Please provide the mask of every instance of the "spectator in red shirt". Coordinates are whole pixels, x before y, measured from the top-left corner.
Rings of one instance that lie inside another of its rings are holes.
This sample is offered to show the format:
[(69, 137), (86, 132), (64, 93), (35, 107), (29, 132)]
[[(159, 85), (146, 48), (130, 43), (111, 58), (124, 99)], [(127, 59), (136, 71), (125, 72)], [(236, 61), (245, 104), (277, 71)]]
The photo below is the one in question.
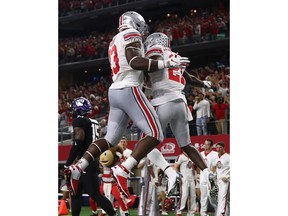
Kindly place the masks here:
[(227, 126), (226, 115), (228, 111), (229, 105), (225, 103), (222, 97), (220, 97), (217, 99), (217, 103), (214, 104), (212, 110), (214, 114), (216, 121), (216, 126), (218, 134), (227, 134)]

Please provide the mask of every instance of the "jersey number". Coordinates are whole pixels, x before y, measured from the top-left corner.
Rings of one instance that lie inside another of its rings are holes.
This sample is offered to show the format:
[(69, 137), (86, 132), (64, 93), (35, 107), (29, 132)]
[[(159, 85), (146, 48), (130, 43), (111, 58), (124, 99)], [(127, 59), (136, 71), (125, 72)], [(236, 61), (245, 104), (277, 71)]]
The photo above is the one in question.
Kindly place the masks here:
[(185, 80), (183, 76), (181, 75), (181, 71), (179, 71), (183, 69), (177, 68), (170, 68), (168, 71), (168, 77), (169, 79), (180, 83), (184, 85), (185, 85)]
[(120, 68), (119, 64), (119, 60), (117, 50), (117, 48), (115, 44), (112, 44), (109, 48), (108, 56), (112, 72), (112, 76), (117, 74), (118, 73)]

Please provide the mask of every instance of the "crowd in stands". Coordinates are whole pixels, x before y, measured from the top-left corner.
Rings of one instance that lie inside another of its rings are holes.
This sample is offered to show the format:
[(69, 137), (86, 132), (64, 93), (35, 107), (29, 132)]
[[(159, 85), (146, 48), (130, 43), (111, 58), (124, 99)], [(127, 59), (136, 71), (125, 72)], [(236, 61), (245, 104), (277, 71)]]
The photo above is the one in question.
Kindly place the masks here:
[[(107, 122), (109, 112), (108, 89), (111, 83), (111, 79), (108, 75), (107, 77), (101, 77), (97, 83), (85, 83), (79, 86), (72, 86), (68, 89), (63, 89), (59, 90), (59, 96), (58, 100), (59, 104), (59, 127), (61, 126), (70, 125), (72, 121), (72, 117), (69, 109), (71, 101), (76, 97), (82, 96), (88, 98), (92, 104), (92, 113), (88, 116), (92, 118), (104, 119), (103, 123)], [(213, 105), (217, 103), (218, 98), (223, 98), (225, 104), (230, 105), (230, 68), (222, 63), (216, 62), (206, 66), (188, 69), (188, 72), (201, 80), (208, 80), (212, 82), (215, 87), (212, 89), (207, 89), (195, 87), (187, 85), (184, 90), (185, 95), (190, 109), (194, 118), (191, 125), (195, 124), (195, 110), (193, 110), (193, 105), (198, 94), (203, 93), (209, 102), (212, 115), (210, 119), (211, 122), (215, 121), (212, 110)], [(136, 133), (140, 133), (132, 122), (129, 122), (127, 129), (132, 131), (134, 138)], [(208, 128), (208, 134), (217, 134), (216, 129)], [(191, 135), (196, 135), (194, 128), (189, 129), (191, 130)], [(147, 97), (152, 98), (148, 90), (145, 93)], [(229, 111), (228, 109), (227, 117), (227, 121), (229, 121)], [(167, 130), (167, 136), (169, 136), (169, 127)], [(138, 138), (136, 134), (136, 139)]]
[[(185, 44), (194, 43), (205, 42), (229, 37), (229, 11), (221, 7), (213, 11), (207, 10), (202, 10), (200, 9), (191, 11), (191, 14), (181, 17), (176, 14), (172, 14), (164, 19), (149, 22), (150, 32), (164, 32), (169, 38), (171, 42), (171, 47)], [(87, 35), (80, 37), (59, 38), (59, 64), (63, 64), (71, 62), (75, 62), (107, 57), (107, 52), (109, 44), (112, 38), (117, 32), (117, 27), (114, 26), (112, 29), (101, 32), (94, 31)]]
[(72, 117), (70, 107), (72, 100), (77, 97), (84, 97), (90, 100), (92, 107), (92, 112), (87, 116), (91, 118), (95, 118), (107, 115), (106, 118), (107, 119), (109, 111), (108, 90), (111, 83), (109, 77), (101, 77), (99, 81), (95, 83), (87, 83), (89, 84), (84, 83), (83, 85), (77, 86), (72, 86), (68, 89), (64, 89), (59, 91), (58, 102), (59, 124), (59, 126), (66, 125), (64, 126), (71, 125)]
[(104, 9), (102, 8), (112, 7), (137, 1), (143, 1), (141, 0), (59, 0), (59, 16), (61, 17), (63, 16), (76, 15), (80, 13), (84, 13), (95, 10)]

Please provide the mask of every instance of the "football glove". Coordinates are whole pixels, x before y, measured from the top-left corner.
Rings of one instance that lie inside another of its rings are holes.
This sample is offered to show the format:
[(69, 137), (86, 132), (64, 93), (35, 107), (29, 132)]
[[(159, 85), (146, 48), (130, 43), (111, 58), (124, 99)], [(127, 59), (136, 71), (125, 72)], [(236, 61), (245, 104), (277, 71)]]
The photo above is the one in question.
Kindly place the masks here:
[(212, 88), (212, 83), (209, 81), (203, 81), (203, 87), (206, 88)]
[(177, 55), (170, 57), (168, 60), (164, 61), (164, 67), (167, 68), (185, 68), (189, 65), (190, 61), (187, 57), (182, 57), (178, 55)]

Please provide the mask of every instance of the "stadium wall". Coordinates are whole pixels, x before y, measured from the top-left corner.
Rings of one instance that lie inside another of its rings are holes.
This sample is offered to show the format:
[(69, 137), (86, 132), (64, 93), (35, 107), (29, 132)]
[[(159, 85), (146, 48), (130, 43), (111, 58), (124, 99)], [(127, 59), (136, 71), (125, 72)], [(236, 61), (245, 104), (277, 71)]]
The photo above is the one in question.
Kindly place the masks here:
[[(208, 138), (213, 139), (214, 143), (213, 149), (215, 150), (216, 144), (217, 142), (221, 141), (225, 143), (225, 151), (230, 154), (230, 135), (228, 134), (226, 135), (218, 135), (196, 136), (191, 136), (191, 141), (194, 146), (200, 150), (198, 151), (203, 151), (204, 149), (204, 141)], [(175, 138), (166, 138), (158, 147), (158, 148), (165, 158), (174, 158), (178, 156), (181, 152), (181, 150), (178, 145)], [(58, 145), (58, 159), (59, 163), (64, 162), (67, 160), (70, 150), (72, 145), (68, 145), (62, 146)], [(134, 147), (137, 142), (138, 141), (128, 141), (128, 143), (127, 147), (130, 149), (134, 149)]]

